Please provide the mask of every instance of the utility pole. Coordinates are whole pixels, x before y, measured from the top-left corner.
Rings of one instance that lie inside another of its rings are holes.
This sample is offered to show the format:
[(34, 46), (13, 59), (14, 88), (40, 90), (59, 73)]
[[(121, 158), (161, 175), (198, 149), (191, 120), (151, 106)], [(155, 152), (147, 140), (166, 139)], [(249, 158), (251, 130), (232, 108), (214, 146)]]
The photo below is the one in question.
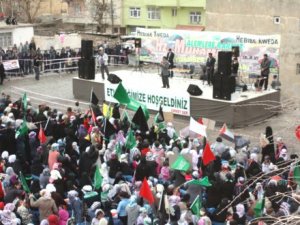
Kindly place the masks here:
[(114, 34), (114, 13), (113, 4), (113, 0), (111, 0), (110, 5), (111, 3), (111, 33)]

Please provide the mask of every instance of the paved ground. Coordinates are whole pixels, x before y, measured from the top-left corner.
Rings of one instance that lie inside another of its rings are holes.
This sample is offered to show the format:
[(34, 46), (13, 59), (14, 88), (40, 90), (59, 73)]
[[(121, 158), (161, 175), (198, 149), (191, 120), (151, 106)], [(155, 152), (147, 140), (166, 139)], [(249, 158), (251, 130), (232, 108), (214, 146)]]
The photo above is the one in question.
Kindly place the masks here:
[[(13, 78), (5, 81), (4, 85), (0, 87), (0, 91), (11, 95), (15, 99), (19, 98), (23, 93), (24, 89), (26, 91), (33, 105), (36, 105), (41, 103), (45, 103), (64, 112), (67, 106), (74, 106), (74, 102), (75, 100), (72, 93), (72, 77), (77, 76), (77, 72), (72, 74), (54, 74), (54, 73), (42, 75), (40, 80), (36, 81), (32, 75), (21, 78)], [(283, 110), (278, 115), (260, 123), (251, 125), (241, 129), (237, 129), (231, 130), (236, 134), (240, 134), (251, 140), (251, 146), (258, 146), (258, 138), (260, 134), (264, 132), (266, 126), (270, 126), (273, 128), (275, 139), (279, 136), (284, 138), (290, 152), (299, 152), (300, 145), (300, 141), (297, 140), (294, 133), (296, 126), (300, 125), (299, 112), (299, 99), (293, 96), (282, 96), (282, 100)], [(220, 127), (216, 127), (214, 131), (208, 130), (209, 141), (213, 142), (217, 136)], [(180, 129), (188, 125), (188, 120), (178, 120), (174, 122), (176, 128)], [(86, 109), (87, 103), (82, 103), (81, 106)]]

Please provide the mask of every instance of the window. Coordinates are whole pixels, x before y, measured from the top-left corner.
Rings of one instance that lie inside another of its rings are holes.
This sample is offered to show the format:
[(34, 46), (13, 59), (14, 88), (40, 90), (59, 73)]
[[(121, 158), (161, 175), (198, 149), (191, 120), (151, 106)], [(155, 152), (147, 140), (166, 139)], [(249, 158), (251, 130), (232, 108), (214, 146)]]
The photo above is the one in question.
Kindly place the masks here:
[(298, 62), (296, 69), (296, 74), (299, 75), (300, 75), (300, 64)]
[(172, 17), (176, 17), (177, 15), (177, 10), (178, 9), (174, 8), (172, 10)]
[(155, 7), (149, 7), (148, 10), (148, 19), (153, 20), (159, 20), (160, 18), (160, 9)]
[(274, 24), (280, 24), (281, 20), (279, 16), (274, 16), (273, 20)]
[(10, 32), (8, 33), (0, 33), (0, 45), (2, 48), (6, 48), (10, 46), (12, 46), (12, 33)]
[(140, 8), (132, 7), (130, 9), (130, 17), (135, 18), (140, 18), (140, 14), (141, 12)]
[(193, 24), (199, 24), (201, 20), (201, 13), (199, 12), (190, 12), (190, 23)]

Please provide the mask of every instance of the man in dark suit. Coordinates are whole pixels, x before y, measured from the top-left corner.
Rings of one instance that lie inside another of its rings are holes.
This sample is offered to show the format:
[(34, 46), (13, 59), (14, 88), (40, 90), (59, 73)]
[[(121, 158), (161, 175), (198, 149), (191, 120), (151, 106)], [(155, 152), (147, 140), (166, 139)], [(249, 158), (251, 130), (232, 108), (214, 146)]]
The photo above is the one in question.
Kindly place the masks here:
[[(173, 69), (174, 67), (174, 59), (175, 55), (172, 51), (172, 49), (169, 49), (167, 56), (167, 59), (170, 65), (169, 64), (169, 69)], [(172, 78), (174, 73), (172, 72), (174, 71), (170, 71), (170, 78)]]
[(271, 61), (269, 59), (267, 54), (264, 54), (264, 57), (260, 65), (261, 67), (261, 77), (264, 79), (261, 79), (260, 83), (260, 87), (261, 89), (264, 85), (264, 90), (267, 90), (268, 85), (268, 81), (270, 72)]
[(214, 68), (216, 60), (213, 56), (212, 53), (209, 53), (209, 55), (207, 59), (206, 65), (206, 69), (207, 77), (208, 85), (210, 85), (212, 81), (214, 72)]

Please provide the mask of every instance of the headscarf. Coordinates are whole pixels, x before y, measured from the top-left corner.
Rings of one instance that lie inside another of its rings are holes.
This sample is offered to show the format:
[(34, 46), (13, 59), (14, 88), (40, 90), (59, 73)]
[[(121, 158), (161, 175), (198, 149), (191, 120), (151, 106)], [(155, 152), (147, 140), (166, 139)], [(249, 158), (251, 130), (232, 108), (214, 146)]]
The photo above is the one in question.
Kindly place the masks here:
[(124, 136), (124, 132), (121, 130), (119, 131), (118, 131), (116, 139), (116, 141), (122, 145), (124, 145), (126, 141), (126, 140)]
[(245, 209), (243, 204), (239, 204), (237, 205), (236, 206), (236, 212), (240, 219), (241, 218), (245, 215)]

